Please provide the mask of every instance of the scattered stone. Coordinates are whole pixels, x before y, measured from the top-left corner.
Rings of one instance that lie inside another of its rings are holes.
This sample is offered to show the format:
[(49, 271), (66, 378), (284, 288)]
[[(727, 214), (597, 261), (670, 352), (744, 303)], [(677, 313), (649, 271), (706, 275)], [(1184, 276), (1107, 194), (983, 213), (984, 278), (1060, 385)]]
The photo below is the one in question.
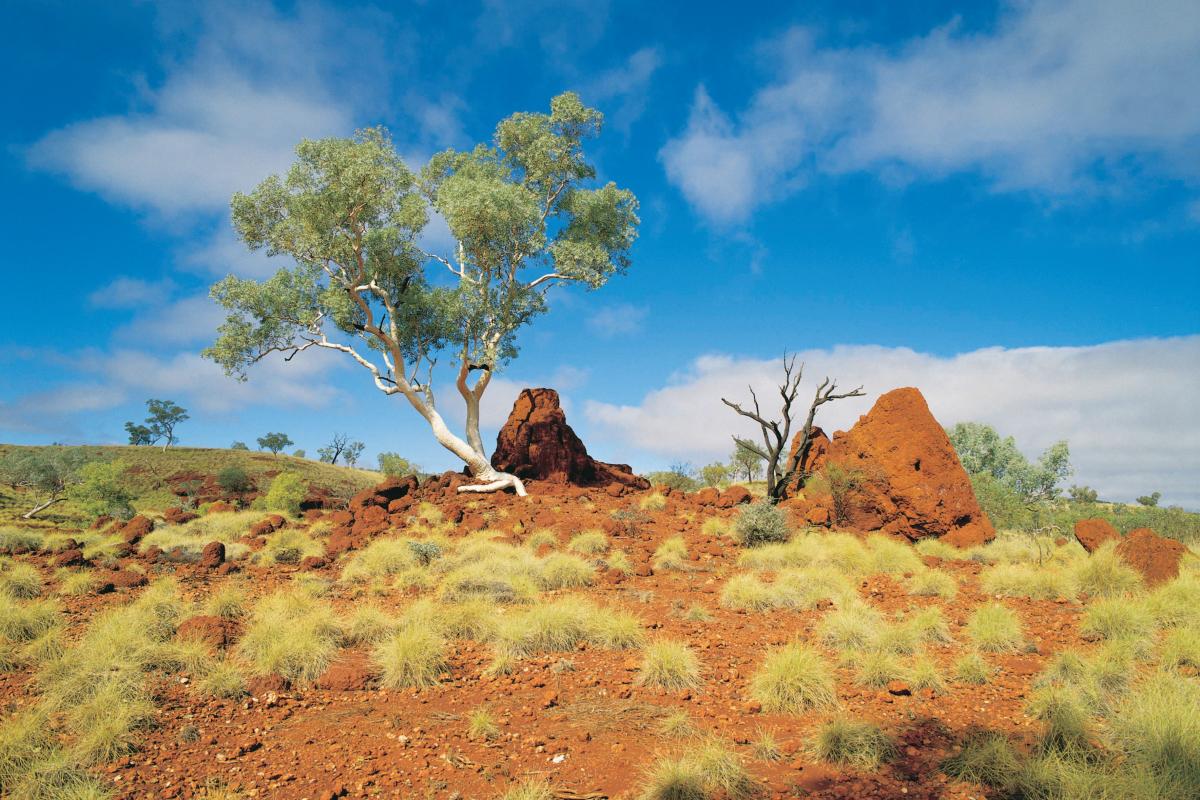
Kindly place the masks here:
[(219, 567), (225, 562), (226, 554), (226, 549), (224, 543), (217, 541), (211, 541), (203, 549), (197, 565), (199, 569), (206, 570), (213, 570)]
[(751, 503), (754, 497), (746, 487), (738, 485), (733, 485), (720, 492), (715, 504), (719, 508), (732, 508), (739, 505)]
[(88, 564), (81, 549), (77, 547), (73, 547), (57, 554), (52, 561), (53, 566), (58, 567), (73, 567), (84, 566)]

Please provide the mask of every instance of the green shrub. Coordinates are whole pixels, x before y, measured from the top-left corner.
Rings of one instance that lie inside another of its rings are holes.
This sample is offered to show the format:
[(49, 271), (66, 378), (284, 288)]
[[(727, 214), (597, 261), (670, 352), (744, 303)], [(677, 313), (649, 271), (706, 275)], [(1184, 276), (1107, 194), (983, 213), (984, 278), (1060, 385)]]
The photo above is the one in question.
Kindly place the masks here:
[(299, 514), (300, 506), (306, 495), (308, 490), (306, 483), (298, 473), (292, 472), (283, 472), (273, 479), (264, 498), (263, 504), (267, 510), (293, 515)]
[(382, 684), (389, 689), (416, 688), (435, 685), (441, 673), (449, 667), (445, 655), (445, 641), (437, 632), (428, 627), (412, 625), (401, 628), (377, 645), (373, 652), (373, 659), (382, 671)]
[(125, 518), (132, 516), (132, 495), (124, 485), (124, 463), (119, 461), (104, 462), (94, 461), (84, 464), (79, 470), (80, 482), (70, 488), (68, 495), (85, 514), (94, 518), (104, 515)]
[(967, 631), (979, 649), (989, 652), (1013, 652), (1019, 649), (1024, 642), (1021, 624), (1014, 612), (999, 603), (989, 603), (977, 609), (968, 621)]
[(739, 543), (747, 547), (756, 547), (767, 543), (788, 541), (793, 533), (786, 512), (776, 506), (764, 501), (743, 505), (734, 520), (734, 534)]
[(827, 708), (835, 706), (837, 701), (832, 673), (817, 651), (797, 642), (769, 651), (763, 663), (751, 680), (750, 692), (766, 711), (797, 713), (813, 708)]
[(231, 465), (222, 469), (217, 476), (217, 484), (224, 492), (241, 495), (254, 489), (254, 483), (247, 473), (241, 466)]
[(838, 718), (824, 724), (817, 730), (812, 743), (812, 749), (817, 758), (841, 765), (847, 765), (863, 771), (874, 771), (883, 763), (892, 759), (896, 753), (896, 747), (893, 741), (878, 725), (866, 721)]
[(700, 673), (699, 662), (691, 648), (681, 642), (662, 640), (648, 644), (644, 649), (638, 680), (645, 685), (655, 686), (670, 690), (694, 688), (700, 684)]

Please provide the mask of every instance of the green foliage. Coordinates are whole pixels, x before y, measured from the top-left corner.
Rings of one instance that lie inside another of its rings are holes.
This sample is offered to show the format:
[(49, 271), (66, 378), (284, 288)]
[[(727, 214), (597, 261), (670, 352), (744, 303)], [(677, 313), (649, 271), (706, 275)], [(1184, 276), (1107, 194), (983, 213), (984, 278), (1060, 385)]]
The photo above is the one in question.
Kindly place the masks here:
[(1158, 503), (1161, 498), (1161, 492), (1156, 491), (1148, 495), (1136, 497), (1136, 502), (1140, 505), (1147, 507), (1157, 507)]
[(94, 518), (104, 515), (127, 517), (132, 515), (132, 495), (124, 485), (125, 464), (120, 461), (105, 462), (93, 461), (83, 465), (79, 471), (79, 482), (69, 488), (68, 494), (71, 500), (86, 514)]
[(700, 488), (701, 484), (695, 476), (695, 470), (687, 463), (674, 463), (666, 470), (650, 472), (643, 476), (654, 486), (665, 486), (674, 490), (690, 492)]
[(817, 651), (798, 642), (770, 650), (760, 668), (751, 679), (751, 693), (767, 712), (799, 713), (812, 708), (828, 708), (836, 705), (837, 700), (832, 672)]
[(218, 474), (217, 479), (218, 486), (226, 492), (238, 495), (251, 491), (255, 485), (244, 468), (232, 465), (222, 469)]
[(699, 479), (702, 484), (707, 487), (716, 487), (728, 482), (732, 473), (731, 468), (727, 465), (718, 462), (714, 462), (700, 468), (699, 473)]
[(248, 446), (242, 441), (234, 441), (230, 446), (231, 450), (245, 451), (249, 450)]
[(883, 763), (894, 758), (897, 749), (892, 739), (876, 724), (865, 721), (842, 718), (837, 718), (821, 726), (814, 736), (812, 748), (817, 757), (833, 763), (850, 766), (863, 771), (874, 771)]
[(833, 501), (833, 513), (834, 523), (845, 524), (849, 522), (849, 511), (852, 498), (854, 494), (862, 485), (865, 475), (860, 469), (846, 468), (838, 464), (830, 463), (825, 466), (821, 473), (828, 485), (829, 491)]
[(1029, 529), (1033, 524), (1033, 513), (1016, 489), (987, 472), (969, 475), (970, 480), (979, 505), (996, 527), (1003, 529)]
[(743, 477), (748, 482), (753, 482), (761, 476), (765, 461), (762, 456), (739, 441), (730, 457), (730, 472), (739, 479)]
[(1098, 500), (1098, 492), (1090, 487), (1072, 485), (1068, 490), (1068, 495), (1072, 501), (1085, 504), (1096, 503)]
[(269, 450), (272, 454), (277, 454), (294, 443), (285, 433), (277, 432), (270, 432), (262, 436), (257, 438), (257, 443), (260, 450)]
[(785, 542), (789, 540), (792, 534), (791, 524), (785, 511), (768, 502), (755, 502), (741, 507), (734, 522), (734, 533), (739, 543), (747, 547), (755, 547), (763, 544)]
[(962, 742), (960, 750), (945, 761), (942, 766), (947, 775), (966, 782), (999, 788), (1008, 788), (1015, 783), (1022, 766), (1019, 754), (1009, 740), (1000, 733), (988, 731), (974, 731)]
[(21, 489), (34, 496), (33, 508), (26, 516), (32, 516), (47, 507), (65, 498), (71, 488), (79, 482), (81, 470), (87, 460), (83, 453), (73, 448), (49, 447), (33, 449), (10, 449), (0, 455), (0, 481), (15, 489)]
[(1024, 642), (1021, 625), (1015, 613), (1003, 605), (994, 602), (979, 607), (972, 615), (967, 624), (967, 631), (979, 649), (988, 652), (1015, 652)]
[(948, 433), (963, 466), (969, 475), (987, 474), (1003, 485), (1014, 490), (1024, 503), (1053, 499), (1059, 495), (1059, 483), (1073, 472), (1069, 462), (1069, 448), (1065, 441), (1056, 442), (1044, 451), (1036, 463), (1029, 462), (1017, 447), (1013, 437), (1001, 438), (995, 429), (985, 423), (963, 422), (955, 425)]
[(255, 608), (249, 625), (238, 645), (239, 654), (249, 661), (254, 672), (259, 675), (276, 674), (294, 683), (307, 683), (323, 673), (334, 657), (341, 631), (330, 605), (300, 592), (280, 592), (265, 597)]
[(187, 411), (171, 400), (151, 399), (146, 401), (148, 415), (145, 420), (145, 426), (126, 421), (124, 426), (128, 436), (129, 445), (148, 445), (163, 441), (164, 449), (177, 441), (175, 435), (175, 427), (190, 418)]
[(293, 515), (299, 514), (300, 505), (307, 493), (308, 487), (300, 475), (294, 472), (283, 472), (273, 479), (264, 499), (264, 504), (267, 510), (276, 511)]
[(378, 455), (379, 470), (389, 477), (400, 477), (410, 475), (421, 475), (421, 469), (419, 465), (393, 452), (383, 452)]
[[(434, 155), (418, 177), (403, 163), (384, 128), (361, 130), (352, 137), (301, 141), (287, 175), (266, 178), (249, 194), (236, 193), (231, 202), (234, 227), (249, 248), (287, 257), (294, 265), (261, 282), (229, 276), (211, 289), (214, 297), (229, 313), (216, 342), (204, 352), (232, 375), (243, 377), (247, 367), (269, 353), (294, 353), (312, 346), (335, 347), (369, 368), (376, 386), (388, 393), (402, 392), (416, 405), (432, 404), (408, 378), (448, 349), (465, 373), (482, 364), (487, 368), (474, 388), (479, 397), (494, 371), (517, 354), (516, 332), (546, 311), (545, 293), (555, 283), (577, 283), (595, 289), (626, 269), (638, 226), (636, 197), (611, 183), (592, 188), (595, 170), (584, 157), (583, 142), (598, 135), (603, 117), (570, 92), (552, 98), (550, 113), (516, 113), (497, 125), (493, 146), (481, 145), (464, 152), (449, 150)], [(442, 217), (458, 247), (447, 254), (425, 254), (418, 244), (432, 211)]]

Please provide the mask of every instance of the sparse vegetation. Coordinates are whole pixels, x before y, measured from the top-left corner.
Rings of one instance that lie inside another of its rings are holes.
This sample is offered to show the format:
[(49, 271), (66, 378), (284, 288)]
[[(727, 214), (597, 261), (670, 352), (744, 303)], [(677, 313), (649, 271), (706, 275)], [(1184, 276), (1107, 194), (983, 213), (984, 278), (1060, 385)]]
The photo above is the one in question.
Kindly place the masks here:
[(696, 688), (700, 682), (700, 673), (699, 662), (693, 650), (682, 642), (667, 640), (658, 640), (644, 646), (638, 679), (641, 684), (672, 690)]
[(331, 606), (305, 593), (280, 591), (266, 597), (257, 604), (252, 613), (250, 622), (239, 644), (238, 651), (250, 664), (254, 673), (261, 675), (275, 674), (294, 683), (304, 684), (313, 680), (324, 672), (333, 659), (341, 633)]
[(988, 652), (1014, 652), (1023, 645), (1024, 639), (1020, 622), (1014, 612), (999, 603), (989, 603), (977, 609), (972, 615), (967, 626), (968, 633), (979, 649)]
[(798, 713), (810, 709), (828, 708), (836, 705), (837, 700), (831, 671), (817, 652), (801, 643), (797, 642), (768, 651), (762, 664), (751, 680), (751, 695), (768, 711)]
[(390, 636), (378, 644), (373, 651), (373, 660), (382, 672), (381, 684), (392, 689), (428, 687), (437, 683), (439, 677), (448, 667), (445, 655), (445, 642), (439, 633), (426, 626), (413, 624), (401, 627)]
[(813, 739), (812, 750), (817, 757), (833, 763), (850, 766), (860, 770), (869, 771), (877, 769), (880, 765), (894, 757), (896, 748), (892, 740), (878, 725), (865, 721), (842, 718), (837, 718), (819, 727)]
[(786, 514), (783, 510), (767, 502), (758, 502), (742, 506), (734, 520), (733, 529), (736, 540), (745, 547), (755, 547), (770, 543), (786, 542), (792, 535), (791, 526)]

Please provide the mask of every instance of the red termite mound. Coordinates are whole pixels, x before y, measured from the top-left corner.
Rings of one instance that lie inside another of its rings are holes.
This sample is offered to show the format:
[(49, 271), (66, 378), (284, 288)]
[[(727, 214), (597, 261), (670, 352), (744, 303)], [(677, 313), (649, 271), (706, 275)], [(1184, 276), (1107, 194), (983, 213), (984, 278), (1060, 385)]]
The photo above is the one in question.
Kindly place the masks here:
[(937, 423), (920, 391), (912, 387), (896, 389), (880, 396), (868, 414), (862, 416), (849, 432), (837, 432), (831, 442), (821, 434), (816, 438), (808, 460), (811, 468), (824, 470), (837, 484), (838, 502), (829, 494), (797, 501), (808, 520), (829, 518), (835, 525), (852, 529), (902, 535), (912, 541), (933, 536), (962, 547), (985, 543), (994, 537), (994, 527), (978, 505), (969, 479), (944, 429)]
[(583, 443), (567, 423), (557, 391), (546, 388), (528, 388), (521, 392), (507, 421), (499, 433), (491, 462), (497, 469), (514, 474), (523, 479), (533, 479), (580, 486), (606, 486), (614, 483), (637, 489), (649, 489), (647, 480), (634, 474), (628, 465), (602, 463), (590, 457)]

